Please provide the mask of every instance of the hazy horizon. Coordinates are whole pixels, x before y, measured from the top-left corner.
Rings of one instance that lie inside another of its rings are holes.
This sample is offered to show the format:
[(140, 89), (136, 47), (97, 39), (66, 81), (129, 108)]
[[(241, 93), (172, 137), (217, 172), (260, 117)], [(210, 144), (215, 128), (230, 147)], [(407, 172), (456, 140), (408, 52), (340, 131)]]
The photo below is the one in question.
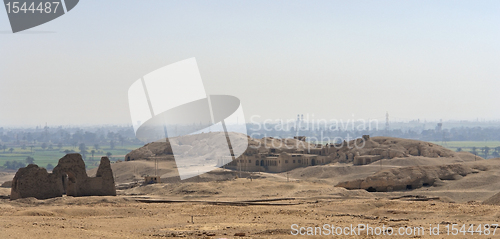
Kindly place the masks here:
[[(398, 127), (406, 124), (411, 125), (416, 124), (428, 124), (426, 128), (432, 128), (436, 126), (434, 124), (442, 122), (444, 128), (456, 127), (456, 123), (461, 127), (468, 124), (473, 125), (495, 125), (492, 127), (500, 127), (500, 120), (448, 120), (444, 121), (438, 120), (429, 120), (421, 119), (417, 122), (420, 119), (414, 119), (412, 120), (390, 120), (390, 125), (398, 125)], [(131, 123), (115, 124), (111, 123), (95, 124), (90, 123), (86, 124), (53, 124), (45, 124), (22, 125), (16, 125), (14, 124), (10, 125), (0, 124), (0, 128), (9, 129), (32, 129), (37, 128), (42, 129), (46, 126), (50, 128), (57, 128), (62, 127), (63, 129), (74, 128), (88, 128), (111, 127), (133, 127)], [(366, 124), (371, 123), (378, 123), (379, 130), (383, 130), (385, 126), (385, 120), (377, 119), (348, 119), (350, 118), (343, 119), (317, 119), (306, 120), (302, 121), (303, 123), (316, 124), (324, 124), (324, 120), (326, 120), (326, 125), (335, 124), (342, 124), (363, 123), (363, 120)], [(255, 117), (254, 120), (249, 120), (245, 123), (248, 125), (255, 124), (266, 124), (273, 125), (286, 124), (288, 119), (288, 124), (294, 124), (292, 118), (270, 119), (255, 120)]]
[(192, 57), (196, 58), (207, 94), (226, 94), (240, 98), (248, 123), (252, 115), (259, 115), (266, 119), (293, 118), (298, 114), (314, 114), (316, 118), (333, 119), (384, 119), (387, 111), (391, 119), (439, 121), (456, 120), (500, 120), (500, 112), (495, 104), (500, 86), (500, 49), (499, 44), (500, 2), (492, 1), (473, 2), (463, 1), (377, 1), (307, 1), (268, 2), (264, 1), (241, 2), (223, 1), (143, 1), (97, 2), (81, 1), (75, 9), (55, 20), (24, 32), (11, 34), (6, 11), (0, 10), (0, 77), (2, 84), (0, 91), (0, 126), (73, 125), (131, 124), (127, 95), (128, 88), (140, 77), (161, 67)]

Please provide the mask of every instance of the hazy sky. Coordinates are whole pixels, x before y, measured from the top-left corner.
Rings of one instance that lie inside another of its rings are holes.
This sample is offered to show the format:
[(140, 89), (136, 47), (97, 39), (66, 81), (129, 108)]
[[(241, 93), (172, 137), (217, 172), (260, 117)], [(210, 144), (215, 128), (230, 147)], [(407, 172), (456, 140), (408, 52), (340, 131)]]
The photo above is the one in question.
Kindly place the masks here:
[(144, 75), (166, 65), (192, 57), (196, 58), (208, 94), (227, 94), (236, 96), (241, 100), (247, 119), (252, 115), (260, 115), (264, 118), (294, 118), (297, 113), (310, 114), (317, 118), (337, 119), (360, 118), (383, 118), (386, 111), (399, 119), (500, 119), (499, 95), (500, 83), (500, 1), (215, 1), (124, 1), (95, 1), (83, 0), (67, 14), (44, 25), (16, 34), (11, 33), (6, 11), (0, 10), (0, 126), (50, 124), (130, 124), (127, 93), (131, 84)]

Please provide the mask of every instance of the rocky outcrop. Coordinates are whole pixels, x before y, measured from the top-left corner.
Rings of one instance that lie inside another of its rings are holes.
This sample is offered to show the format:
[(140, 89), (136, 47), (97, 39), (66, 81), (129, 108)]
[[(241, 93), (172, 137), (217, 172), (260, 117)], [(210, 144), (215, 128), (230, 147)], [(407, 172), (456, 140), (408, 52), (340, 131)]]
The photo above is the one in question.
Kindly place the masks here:
[(378, 160), (382, 159), (384, 157), (380, 155), (364, 155), (362, 156), (355, 156), (354, 160), (353, 161), (353, 165), (364, 165), (369, 164)]
[(338, 183), (335, 187), (343, 187), (347, 189), (364, 189), (368, 191), (379, 192), (396, 191), (419, 188), (425, 186), (432, 186), (436, 181), (443, 180), (455, 180), (474, 172), (474, 170), (467, 166), (460, 164), (453, 164), (449, 165), (429, 166), (419, 166), (399, 168), (395, 168), (378, 172), (373, 175), (366, 178)]
[(335, 147), (338, 149), (331, 155), (334, 157), (333, 161), (344, 163), (353, 162), (354, 165), (362, 165), (369, 164), (382, 159), (404, 158), (414, 156), (419, 156), (431, 158), (446, 157), (455, 157), (456, 153), (441, 146), (426, 142), (414, 140), (386, 137), (371, 137), (365, 135), (361, 138), (343, 143), (341, 147)]
[(7, 181), (3, 183), (2, 182), (2, 186), (1, 184), (0, 187), (5, 188), (11, 188), (12, 184), (12, 181)]
[[(265, 137), (261, 139), (255, 139), (243, 134), (235, 134), (235, 139), (239, 141), (244, 140), (248, 142), (248, 146), (243, 154), (248, 155), (255, 155), (261, 153), (269, 153), (278, 154), (282, 152), (293, 153), (303, 153), (308, 151), (309, 148), (312, 151), (316, 150), (317, 146), (304, 141), (301, 135), (301, 140), (288, 138), (284, 139), (269, 137)], [(174, 138), (169, 138), (167, 142), (155, 142), (149, 143), (137, 149), (133, 150), (125, 156), (124, 161), (145, 160), (174, 160), (173, 152), (170, 143), (179, 145), (179, 137), (172, 137)], [(208, 155), (212, 154), (214, 150), (204, 151), (212, 146), (215, 141), (210, 141), (210, 137), (217, 137), (220, 132), (216, 133), (206, 134), (199, 134), (195, 136), (183, 137), (182, 140), (186, 140), (186, 142), (181, 142), (185, 145), (182, 150), (179, 146), (177, 154), (184, 154), (194, 156), (198, 155), (201, 153)], [(193, 144), (204, 145), (203, 150), (191, 150)]]
[(173, 155), (171, 147), (169, 142), (152, 142), (140, 148), (133, 150), (125, 156), (125, 161), (144, 160), (149, 160), (153, 157), (167, 157), (173, 159), (172, 155)]
[(481, 204), (488, 205), (500, 205), (500, 193), (498, 193), (494, 195), (482, 202), (484, 203)]
[(96, 175), (96, 177), (88, 177), (86, 171), (84, 162), (80, 154), (68, 154), (60, 159), (58, 165), (53, 169), (52, 173), (48, 173), (45, 168), (41, 168), (36, 165), (31, 164), (24, 168), (20, 168), (16, 174), (12, 182), (11, 195), (11, 199), (34, 197), (38, 199), (44, 199), (62, 196), (64, 194), (71, 196), (116, 196), (116, 190), (113, 175), (111, 168), (109, 159), (103, 156)]

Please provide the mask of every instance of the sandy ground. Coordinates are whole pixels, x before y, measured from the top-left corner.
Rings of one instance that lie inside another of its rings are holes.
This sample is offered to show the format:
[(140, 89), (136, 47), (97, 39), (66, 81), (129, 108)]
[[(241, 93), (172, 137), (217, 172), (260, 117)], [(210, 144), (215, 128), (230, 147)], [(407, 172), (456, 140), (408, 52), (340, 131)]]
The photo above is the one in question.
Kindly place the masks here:
[[(297, 229), (311, 227), (322, 227), (326, 224), (345, 227), (361, 224), (374, 228), (384, 226), (393, 228), (393, 238), (456, 238), (457, 236), (447, 235), (446, 225), (455, 223), (462, 226), (499, 223), (500, 207), (481, 204), (477, 202), (456, 203), (446, 197), (393, 197), (394, 195), (382, 193), (369, 193), (363, 190), (348, 190), (334, 187), (329, 184), (296, 180), (288, 182), (265, 178), (249, 180), (240, 178), (234, 180), (219, 182), (184, 183), (151, 185), (119, 191), (119, 197), (66, 197), (44, 200), (30, 198), (11, 201), (6, 199), (0, 200), (0, 238), (152, 238), (175, 237), (198, 238), (241, 238), (236, 233), (244, 233), (246, 238), (293, 238), (302, 237), (293, 235), (292, 225), (297, 223)], [(396, 236), (400, 227), (424, 227), (423, 235)], [(436, 226), (440, 224), (440, 236), (429, 235), (429, 225)], [(458, 238), (492, 238), (494, 237), (469, 233)], [(371, 236), (362, 231), (358, 238), (382, 238), (383, 236)], [(414, 190), (406, 192), (415, 196), (419, 194)], [(310, 238), (321, 238), (317, 235)], [(145, 200), (152, 203), (139, 202)]]
[[(457, 236), (447, 236), (445, 226), (450, 223), (465, 224), (487, 224), (498, 223), (500, 215), (500, 207), (483, 205), (476, 202), (462, 203), (453, 203), (446, 199), (437, 199), (426, 201), (407, 201), (416, 199), (410, 197), (397, 199), (356, 190), (350, 191), (324, 184), (297, 181), (293, 182), (278, 182), (265, 179), (238, 179), (233, 181), (198, 183), (179, 185), (160, 184), (121, 191), (118, 197), (91, 197), (79, 198), (67, 197), (44, 200), (38, 200), (31, 198), (12, 201), (2, 200), (0, 204), (0, 238), (160, 238), (164, 237), (211, 238), (234, 238), (236, 233), (244, 233), (246, 238), (295, 238), (291, 225), (296, 224), (300, 227), (322, 227), (326, 224), (345, 227), (362, 224), (372, 227), (388, 227), (397, 228), (393, 233), (401, 227), (424, 227), (423, 235), (401, 236), (405, 238), (411, 237), (424, 238), (453, 238)], [(440, 223), (440, 236), (429, 236), (429, 224), (436, 226)], [(156, 200), (162, 199), (179, 200), (175, 202), (147, 203), (135, 201), (143, 199)], [(254, 199), (267, 199), (271, 201), (258, 202), (249, 205), (241, 202)], [(472, 236), (468, 234), (460, 238), (492, 238), (481, 235)], [(378, 236), (368, 236), (362, 231), (360, 238), (373, 238)], [(141, 191), (149, 196), (130, 196)], [(239, 204), (231, 204), (227, 202), (240, 202)], [(178, 197), (168, 197), (172, 193)]]
[[(325, 228), (356, 227), (360, 224), (374, 228), (373, 234), (361, 230), (361, 235), (334, 236), (340, 238), (385, 238), (389, 235), (373, 235), (384, 226), (384, 233), (392, 233), (394, 238), (495, 238), (492, 228), (489, 235), (485, 235), (484, 225), (500, 223), (500, 206), (485, 205), (481, 203), (500, 191), (500, 159), (480, 160), (476, 161), (472, 158), (438, 158), (410, 157), (379, 161), (372, 164), (360, 166), (339, 163), (295, 169), (287, 173), (243, 173), (221, 169), (182, 182), (174, 181), (176, 173), (172, 162), (159, 162), (159, 175), (170, 176), (165, 183), (129, 188), (124, 183), (141, 180), (144, 174), (154, 174), (154, 161), (123, 162), (112, 164), (115, 180), (119, 189), (117, 197), (66, 197), (43, 200), (28, 198), (11, 201), (7, 199), (10, 192), (10, 188), (0, 188), (0, 238), (154, 238), (175, 237), (198, 238), (238, 238), (244, 234), (244, 238), (302, 238), (307, 235), (291, 235), (302, 227), (302, 233), (312, 232), (311, 238), (332, 237)], [(332, 186), (341, 181), (364, 178), (381, 170), (411, 166), (452, 164), (460, 163), (476, 169), (477, 173), (442, 181), (430, 187), (394, 192), (380, 192), (370, 193), (364, 190), (349, 190)], [(452, 235), (453, 224), (457, 224), (459, 231), (464, 224), (465, 234)], [(13, 178), (13, 172), (0, 174), (0, 183)], [(430, 228), (439, 225), (439, 235), (430, 235)], [(411, 235), (398, 236), (400, 228)], [(469, 233), (470, 225), (474, 225), (474, 233)], [(482, 227), (480, 236), (477, 227), (480, 223)], [(95, 173), (95, 169), (88, 172), (91, 177)], [(423, 227), (418, 233), (413, 229)], [(318, 235), (320, 227), (324, 236)], [(446, 227), (450, 228), (450, 236)], [(495, 201), (500, 203), (500, 197)]]

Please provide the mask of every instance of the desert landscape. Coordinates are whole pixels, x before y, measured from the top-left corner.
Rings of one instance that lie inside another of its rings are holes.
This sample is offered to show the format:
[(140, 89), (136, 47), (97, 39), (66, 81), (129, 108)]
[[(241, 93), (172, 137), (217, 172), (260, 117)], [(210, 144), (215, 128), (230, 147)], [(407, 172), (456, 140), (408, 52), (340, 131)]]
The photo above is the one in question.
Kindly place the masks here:
[[(393, 151), (410, 152), (415, 145), (424, 144), (446, 157), (427, 157), (408, 154), (389, 156), (365, 165), (355, 165), (347, 159), (343, 162), (336, 160), (328, 164), (302, 167), (279, 173), (238, 171), (221, 168), (186, 180), (176, 180), (175, 160), (159, 160), (158, 171), (163, 183), (143, 184), (143, 175), (155, 173), (155, 161), (146, 159), (111, 163), (116, 185), (116, 196), (93, 196), (75, 197), (66, 195), (42, 200), (31, 197), (10, 200), (9, 181), (15, 175), (3, 173), (1, 178), (4, 182), (0, 191), (0, 231), (2, 238), (144, 238), (184, 237), (189, 238), (290, 238), (308, 236), (313, 238), (329, 235), (337, 228), (354, 227), (354, 231), (338, 237), (373, 238), (390, 235), (396, 238), (492, 238), (496, 227), (491, 225), (491, 234), (485, 236), (484, 224), (497, 224), (500, 217), (500, 159), (485, 160), (466, 152), (454, 152), (437, 145), (419, 141), (382, 137), (373, 137), (363, 150), (367, 153), (374, 148), (390, 147)], [(358, 231), (360, 227), (384, 227), (384, 231)], [(466, 229), (453, 235), (452, 224), (458, 224), (458, 231), (464, 224)], [(99, 169), (92, 169), (87, 172), (89, 177), (94, 177)], [(481, 223), (481, 235), (475, 230)], [(151, 144), (152, 149), (162, 147), (157, 144)], [(468, 231), (471, 225), (475, 228), (472, 233)], [(398, 235), (400, 227), (404, 235)]]
[(5, 9), (0, 13), (0, 239), (113, 238), (195, 238), (199, 239), (272, 238), (500, 238), (500, 111), (497, 105), (500, 86), (500, 1), (244, 1), (219, 0), (201, 1), (158, 1), (4, 0)]

